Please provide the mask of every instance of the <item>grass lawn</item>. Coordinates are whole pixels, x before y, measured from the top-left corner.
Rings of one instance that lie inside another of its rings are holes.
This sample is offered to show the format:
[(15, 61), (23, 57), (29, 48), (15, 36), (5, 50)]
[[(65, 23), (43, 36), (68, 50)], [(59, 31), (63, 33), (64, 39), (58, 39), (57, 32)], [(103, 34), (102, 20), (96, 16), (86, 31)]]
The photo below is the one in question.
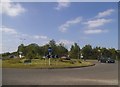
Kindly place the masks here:
[(3, 60), (2, 63), (2, 67), (5, 68), (41, 68), (39, 69), (46, 68), (61, 68), (76, 67), (80, 67), (94, 65), (90, 62), (86, 62), (81, 60), (74, 59), (70, 60), (64, 60), (60, 61), (60, 59), (51, 59), (51, 65), (49, 65), (49, 59), (43, 60), (45, 59), (33, 59), (31, 63), (27, 64), (26, 65), (23, 61), (26, 59), (11, 59), (7, 60)]

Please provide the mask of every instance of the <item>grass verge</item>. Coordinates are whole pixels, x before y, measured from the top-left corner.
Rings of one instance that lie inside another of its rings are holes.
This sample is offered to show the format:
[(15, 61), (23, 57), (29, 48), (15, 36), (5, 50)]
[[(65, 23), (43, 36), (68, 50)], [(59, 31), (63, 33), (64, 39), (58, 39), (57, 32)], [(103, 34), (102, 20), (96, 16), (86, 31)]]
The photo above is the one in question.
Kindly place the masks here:
[(49, 66), (49, 61), (47, 58), (46, 60), (42, 59), (33, 59), (32, 62), (27, 64), (26, 64), (22, 62), (26, 59), (10, 59), (8, 60), (3, 60), (2, 63), (2, 67), (5, 68), (33, 68), (44, 69), (59, 68), (74, 68), (83, 67), (95, 65), (93, 63), (80, 60), (75, 59), (69, 60), (64, 60), (60, 61), (59, 59), (51, 59), (51, 62)]

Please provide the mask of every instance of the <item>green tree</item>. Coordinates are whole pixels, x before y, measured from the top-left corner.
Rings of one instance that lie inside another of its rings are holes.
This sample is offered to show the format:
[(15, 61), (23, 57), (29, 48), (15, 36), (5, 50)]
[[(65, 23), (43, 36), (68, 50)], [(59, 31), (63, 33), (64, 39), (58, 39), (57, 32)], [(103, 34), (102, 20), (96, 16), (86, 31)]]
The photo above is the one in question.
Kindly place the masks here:
[(90, 45), (85, 45), (82, 49), (82, 51), (84, 59), (91, 59), (92, 55), (92, 46)]
[(29, 57), (33, 59), (34, 58), (35, 58), (39, 55), (41, 54), (39, 52), (40, 48), (37, 44), (33, 43), (34, 44), (31, 44), (27, 46), (26, 45), (26, 49), (27, 55), (26, 53), (27, 59)]
[(101, 57), (100, 48), (101, 47), (96, 47), (92, 49), (92, 52), (91, 59), (97, 59)]
[(18, 56), (21, 51), (22, 53), (22, 55), (26, 55), (26, 52), (24, 44), (22, 44), (18, 46), (18, 51), (17, 49)]
[(115, 59), (116, 59), (117, 55), (117, 50), (116, 52), (115, 48), (113, 48), (109, 49), (109, 50), (111, 54), (111, 57)]
[(10, 55), (10, 53), (8, 52), (4, 53), (2, 53), (2, 57), (6, 57)]
[(79, 59), (80, 57), (80, 48), (78, 44), (77, 43), (73, 43), (75, 44), (71, 46), (70, 53), (70, 58)]
[(68, 55), (68, 51), (65, 47), (63, 43), (61, 43), (57, 46), (57, 50), (56, 54), (60, 56), (67, 55)]
[(120, 50), (117, 50), (117, 59), (120, 60)]
[(111, 57), (112, 55), (112, 53), (106, 48), (102, 48), (101, 50), (103, 58), (104, 57)]

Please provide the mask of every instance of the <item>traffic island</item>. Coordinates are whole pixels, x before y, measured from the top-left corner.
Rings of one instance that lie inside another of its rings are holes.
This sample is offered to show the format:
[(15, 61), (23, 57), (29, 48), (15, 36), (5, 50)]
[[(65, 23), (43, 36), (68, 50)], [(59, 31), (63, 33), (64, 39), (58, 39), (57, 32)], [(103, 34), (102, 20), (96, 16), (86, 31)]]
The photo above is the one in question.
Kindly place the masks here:
[(11, 59), (9, 60), (3, 60), (2, 63), (2, 67), (5, 68), (24, 68), (39, 69), (52, 69), (67, 68), (79, 68), (92, 66), (96, 65), (94, 63), (81, 60), (74, 59), (70, 60), (62, 60), (62, 61), (58, 59), (57, 60), (55, 59), (51, 59), (51, 62), (49, 66), (49, 59), (32, 59), (30, 63), (23, 62), (26, 60), (24, 59)]

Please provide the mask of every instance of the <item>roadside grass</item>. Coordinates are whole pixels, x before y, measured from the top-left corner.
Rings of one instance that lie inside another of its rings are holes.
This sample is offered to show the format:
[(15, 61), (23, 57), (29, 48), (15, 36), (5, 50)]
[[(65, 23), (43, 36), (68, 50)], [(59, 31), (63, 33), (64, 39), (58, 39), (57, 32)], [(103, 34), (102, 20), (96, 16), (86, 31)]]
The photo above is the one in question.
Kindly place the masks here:
[(82, 60), (73, 59), (69, 60), (62, 60), (62, 61), (59, 59), (51, 59), (51, 65), (49, 65), (49, 59), (32, 59), (32, 62), (27, 64), (25, 63), (24, 62), (25, 59), (10, 59), (8, 60), (3, 60), (2, 63), (2, 67), (5, 68), (38, 68), (42, 69), (49, 68), (65, 68), (78, 67), (82, 67), (89, 66), (93, 65), (93, 63), (84, 61)]

